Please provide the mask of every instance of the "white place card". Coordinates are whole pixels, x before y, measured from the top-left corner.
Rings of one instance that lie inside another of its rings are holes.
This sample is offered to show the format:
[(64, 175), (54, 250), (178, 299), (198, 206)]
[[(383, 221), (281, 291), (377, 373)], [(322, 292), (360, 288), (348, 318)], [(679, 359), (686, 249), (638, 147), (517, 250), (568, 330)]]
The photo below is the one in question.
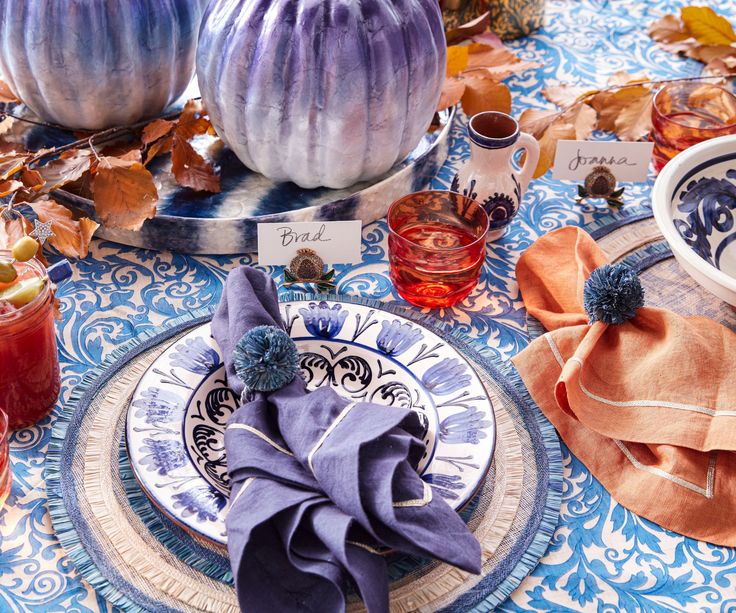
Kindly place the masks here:
[(582, 181), (597, 166), (607, 166), (619, 182), (635, 182), (646, 181), (653, 147), (653, 142), (588, 141), (580, 141), (562, 140), (557, 143), (557, 147), (552, 176), (556, 179)]
[(362, 221), (331, 221), (276, 223), (258, 223), (258, 259), (260, 265), (288, 265), (297, 254), (298, 249), (308, 248), (314, 250), (326, 264), (348, 264), (361, 262), (361, 241)]

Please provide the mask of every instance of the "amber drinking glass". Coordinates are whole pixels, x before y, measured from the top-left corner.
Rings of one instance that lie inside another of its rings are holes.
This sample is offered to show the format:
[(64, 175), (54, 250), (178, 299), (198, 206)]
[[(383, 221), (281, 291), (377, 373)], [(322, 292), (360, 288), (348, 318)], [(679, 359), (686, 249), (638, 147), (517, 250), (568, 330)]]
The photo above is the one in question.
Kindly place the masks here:
[(407, 195), (391, 205), (387, 218), (389, 229), (389, 255), (390, 277), (399, 294), (407, 301), (417, 306), (435, 308), (451, 306), (467, 297), (477, 284), (485, 257), (485, 240), (489, 222), (488, 216), (480, 204), (460, 194), (442, 191), (426, 191)]
[(654, 143), (653, 156), (655, 171), (659, 172), (666, 163), (678, 153), (695, 144), (711, 138), (736, 133), (736, 96), (722, 87), (700, 82), (675, 82), (664, 87), (655, 95), (652, 107), (652, 127), (651, 139)]
[(8, 441), (9, 431), (9, 427), (7, 415), (0, 409), (0, 510), (1, 510), (10, 492), (12, 478), (11, 475), (9, 455), (9, 445)]

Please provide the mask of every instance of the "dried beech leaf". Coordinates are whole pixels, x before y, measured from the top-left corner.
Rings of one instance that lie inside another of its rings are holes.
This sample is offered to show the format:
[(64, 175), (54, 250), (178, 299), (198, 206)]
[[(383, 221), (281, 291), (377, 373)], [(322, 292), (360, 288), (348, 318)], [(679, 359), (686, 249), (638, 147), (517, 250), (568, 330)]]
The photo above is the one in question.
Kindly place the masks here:
[(90, 151), (72, 149), (64, 152), (57, 159), (52, 161), (37, 169), (42, 176), (46, 183), (43, 190), (46, 193), (50, 192), (78, 179), (86, 172), (90, 169), (91, 157), (92, 155)]
[(469, 49), (467, 46), (458, 46), (454, 45), (447, 48), (447, 60), (446, 77), (452, 77), (456, 76), (462, 72), (468, 67)]
[(697, 45), (697, 42), (684, 27), (680, 19), (674, 15), (669, 14), (650, 24), (647, 31), (651, 38), (662, 45), (665, 50), (674, 53), (683, 53), (688, 51)]
[(170, 135), (160, 139), (153, 143), (147, 150), (144, 164), (147, 165), (156, 157), (164, 154), (171, 153), (173, 146), (173, 136)]
[(573, 104), (579, 99), (592, 94), (597, 93), (597, 90), (582, 86), (577, 86), (565, 84), (558, 84), (545, 88), (541, 93), (546, 99), (560, 107), (566, 107)]
[(9, 249), (21, 238), (29, 234), (34, 228), (27, 219), (18, 213), (12, 220), (7, 220), (0, 216), (0, 249)]
[(177, 129), (174, 136), (172, 155), (172, 171), (179, 184), (197, 191), (205, 191), (215, 193), (220, 193), (220, 178), (213, 165), (205, 160), (194, 148), (191, 143), (180, 136)]
[(599, 129), (617, 132), (617, 119), (625, 108), (630, 105), (634, 104), (640, 99), (645, 98), (651, 101), (651, 92), (647, 87), (641, 86), (632, 86), (612, 92), (601, 92), (597, 94), (590, 99), (590, 104), (598, 113), (598, 123), (597, 128)]
[(501, 80), (513, 74), (518, 74), (528, 69), (539, 67), (539, 63), (528, 61), (522, 61), (512, 52), (504, 48), (500, 49), (494, 48), (485, 45), (473, 44), (469, 46), (470, 51), (468, 58), (468, 71), (475, 71), (483, 70), (485, 74), (492, 76), (497, 80)]
[(597, 123), (597, 113), (593, 108), (586, 104), (578, 104), (567, 112), (564, 117), (565, 121), (573, 124), (575, 131), (575, 136), (576, 140), (587, 140), (591, 135)]
[(6, 180), (1, 182), (0, 183), (0, 197), (3, 197), (15, 192), (24, 187), (23, 183), (19, 181), (15, 180)]
[[(713, 75), (736, 74), (736, 55), (733, 56), (719, 57), (713, 59), (707, 63), (702, 73), (704, 76)], [(720, 81), (711, 80), (710, 83), (717, 83)], [(725, 83), (725, 79), (719, 82)]]
[(190, 100), (186, 104), (176, 124), (175, 131), (182, 139), (189, 140), (196, 136), (203, 135), (209, 133), (212, 128), (211, 124), (207, 116), (206, 110), (201, 100)]
[(561, 119), (559, 119), (550, 125), (539, 140), (540, 150), (539, 160), (533, 176), (537, 178), (545, 174), (553, 165), (555, 157), (557, 144), (558, 140), (574, 140), (576, 137), (575, 127), (570, 123)]
[(20, 154), (13, 151), (7, 154), (0, 156), (0, 181), (3, 181), (22, 169), (28, 158), (28, 154)]
[(8, 84), (1, 80), (0, 81), (0, 103), (19, 103), (20, 101), (18, 97), (13, 93)]
[(44, 199), (32, 202), (30, 206), (42, 222), (52, 221), (54, 236), (49, 239), (49, 243), (65, 256), (75, 258), (84, 258), (88, 255), (90, 241), (99, 224), (88, 218), (82, 218), (78, 221), (73, 219), (73, 215), (67, 208), (50, 199)]
[(651, 92), (633, 100), (629, 104), (622, 108), (618, 116), (615, 120), (614, 131), (621, 140), (637, 141), (649, 134), (652, 128), (651, 118), (653, 94)]
[(618, 71), (609, 77), (608, 82), (608, 86), (615, 86), (626, 85), (632, 83), (637, 83), (643, 81), (648, 81), (649, 79), (648, 75), (644, 72), (633, 73), (633, 74), (626, 71)]
[(718, 15), (709, 6), (689, 6), (681, 8), (681, 19), (687, 30), (701, 45), (725, 45), (727, 46), (736, 41), (736, 34), (728, 21), (723, 17)]
[(139, 163), (142, 162), (142, 156), (140, 148), (135, 148), (127, 151), (114, 156), (112, 156), (124, 161), (137, 162)]
[(707, 64), (717, 59), (723, 59), (728, 62), (728, 61), (736, 59), (736, 48), (729, 46), (719, 45), (721, 46), (699, 46), (695, 47), (686, 53), (687, 56)]
[(107, 227), (138, 231), (145, 221), (155, 216), (158, 193), (151, 173), (140, 163), (121, 160), (114, 158), (102, 158), (93, 181), (93, 192), (96, 211), (100, 219)]
[(23, 183), (25, 187), (38, 192), (45, 183), (43, 176), (36, 170), (31, 170), (24, 168), (21, 172), (20, 179)]
[(446, 32), (447, 45), (452, 45), (482, 33), (489, 28), (490, 20), (490, 13), (486, 12), (475, 19), (456, 28)]
[(561, 111), (553, 110), (526, 109), (522, 113), (519, 120), (521, 130), (530, 134), (539, 139), (548, 127), (557, 119), (562, 115)]
[(440, 111), (450, 107), (454, 107), (461, 99), (465, 91), (465, 84), (463, 80), (456, 78), (446, 78), (443, 87), (441, 96), (437, 106), (436, 110)]
[(463, 109), (468, 116), (487, 111), (498, 111), (511, 114), (511, 93), (506, 85), (489, 77), (479, 76), (464, 76), (465, 90), (461, 101)]
[(36, 170), (30, 170), (26, 168), (23, 168), (20, 173), (18, 178), (22, 183), (24, 188), (17, 190), (15, 197), (15, 202), (17, 203), (29, 201), (35, 197), (38, 192), (42, 189), (45, 184), (45, 182), (41, 174)]
[(170, 134), (176, 126), (176, 122), (162, 119), (156, 119), (145, 127), (142, 133), (142, 145), (147, 146)]

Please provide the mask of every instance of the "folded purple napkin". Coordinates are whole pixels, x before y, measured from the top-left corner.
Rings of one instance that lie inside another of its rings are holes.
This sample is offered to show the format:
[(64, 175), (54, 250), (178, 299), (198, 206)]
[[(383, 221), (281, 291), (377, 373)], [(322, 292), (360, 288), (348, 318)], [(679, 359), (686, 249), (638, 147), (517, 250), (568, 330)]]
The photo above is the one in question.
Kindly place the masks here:
[(309, 393), (298, 372), (296, 348), (284, 330), (272, 278), (246, 266), (229, 273), (223, 297), (212, 323), (213, 335), (223, 353), (230, 387), (244, 398), (244, 403), (233, 415), (224, 436), (232, 491), (227, 523), (228, 547), (241, 609), (248, 612), (297, 611), (345, 611), (345, 592), (351, 580), (370, 612), (388, 611), (388, 579), (382, 552), (386, 548), (417, 555), (434, 557), (476, 574), (480, 571), (480, 545), (459, 516), (417, 475), (416, 468), (424, 450), (419, 419), (412, 410), (351, 402), (327, 387)]

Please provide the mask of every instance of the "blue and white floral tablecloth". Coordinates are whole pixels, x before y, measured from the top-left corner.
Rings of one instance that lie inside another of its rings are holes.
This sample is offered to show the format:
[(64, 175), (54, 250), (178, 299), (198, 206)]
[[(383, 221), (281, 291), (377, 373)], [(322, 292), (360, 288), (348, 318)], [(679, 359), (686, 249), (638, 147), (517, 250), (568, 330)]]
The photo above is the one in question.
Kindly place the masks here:
[[(505, 611), (697, 611), (736, 610), (736, 550), (708, 545), (673, 534), (637, 517), (616, 504), (579, 461), (565, 450), (565, 481), (560, 523), (543, 561), (501, 608)], [(60, 290), (63, 316), (58, 332), (63, 381), (60, 403), (64, 403), (88, 369), (100, 363), (115, 347), (136, 335), (198, 307), (216, 305), (226, 273), (237, 264), (253, 264), (253, 257), (194, 257), (147, 251), (95, 240), (90, 257), (76, 264), (74, 279)], [(682, 1), (549, 0), (544, 31), (530, 38), (512, 43), (525, 59), (541, 62), (542, 68), (511, 79), (515, 114), (528, 107), (548, 107), (539, 93), (552, 80), (599, 87), (617, 70), (644, 71), (652, 77), (665, 78), (697, 74), (701, 65), (674, 57), (653, 45), (645, 32), (647, 24), (667, 12), (678, 12)], [(0, 514), (0, 611), (106, 611), (111, 609), (76, 573), (54, 535), (45, 501), (44, 460), (54, 416), (35, 427), (17, 432), (10, 440), (14, 486), (6, 507)], [(461, 306), (434, 314), (469, 334), (485, 339), (501, 358), (507, 358), (526, 346), (525, 314), (513, 273), (517, 256), (539, 236), (562, 225), (612, 221), (618, 216), (648, 211), (651, 183), (628, 186), (623, 213), (573, 203), (574, 186), (554, 181), (548, 176), (533, 182), (522, 209), (506, 238), (490, 246), (481, 284)], [(387, 277), (385, 222), (376, 222), (363, 229), (363, 263), (338, 267), (338, 292), (391, 301), (399, 301)], [(450, 160), (437, 177), (437, 187), (447, 186), (456, 166), (469, 154), (461, 125), (454, 133)], [(716, 2), (719, 10), (736, 23), (736, 2)]]

